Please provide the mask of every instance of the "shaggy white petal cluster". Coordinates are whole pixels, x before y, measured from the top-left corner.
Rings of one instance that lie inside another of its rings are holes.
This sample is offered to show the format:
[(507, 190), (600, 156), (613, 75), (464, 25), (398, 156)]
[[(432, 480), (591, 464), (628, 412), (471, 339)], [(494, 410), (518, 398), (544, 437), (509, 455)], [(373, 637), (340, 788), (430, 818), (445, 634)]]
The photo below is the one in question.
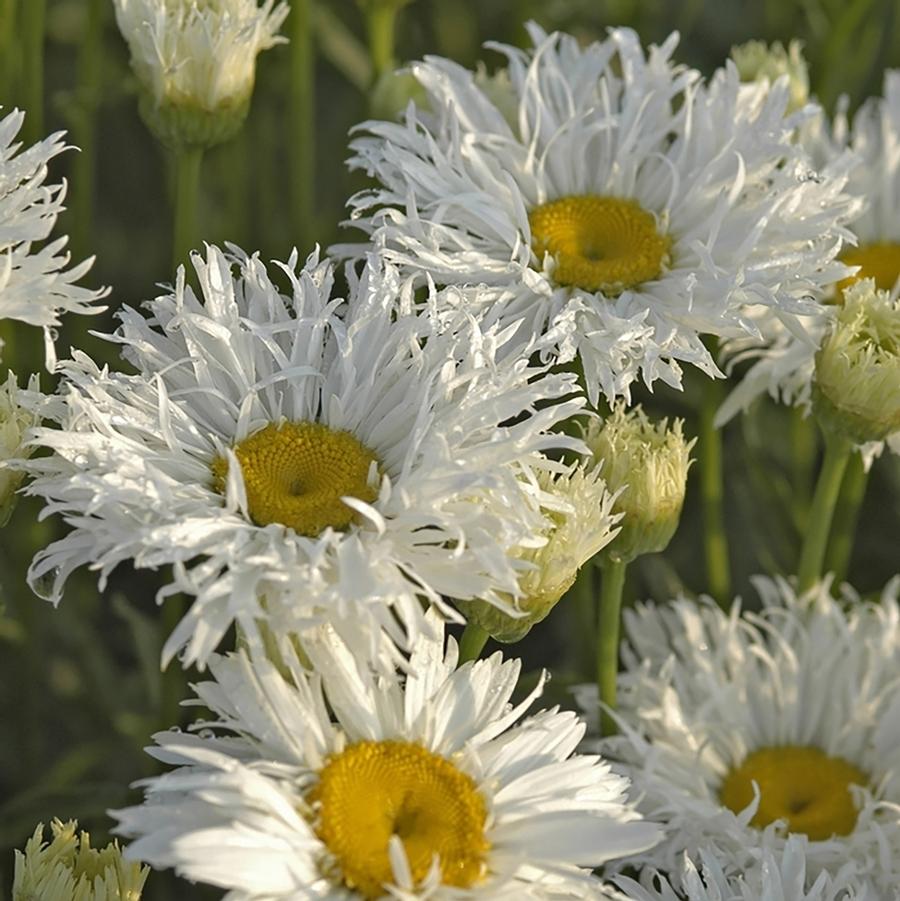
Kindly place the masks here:
[(277, 35), (289, 11), (288, 3), (265, 0), (260, 7), (257, 0), (114, 0), (117, 23), (131, 50), (132, 65), (139, 80), (152, 94), (157, 105), (167, 104), (195, 106), (212, 112), (224, 106), (237, 107), (244, 103), (253, 90), (257, 54), (285, 40)]
[[(259, 258), (209, 247), (206, 259), (193, 258), (202, 294), (189, 287), (181, 269), (174, 290), (148, 303), (146, 314), (125, 307), (114, 336), (137, 374), (109, 372), (81, 353), (64, 365), (65, 387), (42, 411), (49, 426), (35, 432), (32, 442), (56, 453), (31, 460), (28, 492), (46, 499), (47, 511), (62, 514), (72, 531), (37, 555), (29, 573), (33, 585), (57, 603), (70, 571), (84, 564), (100, 572), (102, 586), (113, 567), (130, 559), (138, 569), (172, 566), (172, 577), (159, 598), (183, 591), (195, 600), (165, 646), (165, 659), (184, 647), (184, 663), (204, 662), (234, 621), (251, 636), (261, 616), (280, 636), (325, 618), (343, 624), (367, 657), (374, 632), (385, 627), (398, 643), (414, 642), (423, 624), (423, 599), (458, 617), (442, 598), (475, 598), (503, 605), (520, 594), (519, 573), (528, 565), (507, 553), (539, 535), (545, 523), (539, 500), (527, 487), (549, 463), (540, 451), (582, 445), (549, 429), (582, 408), (573, 375), (553, 375), (525, 358), (495, 362), (508, 337), (465, 318), (437, 333), (434, 319), (396, 312), (398, 297), (410, 294), (393, 269), (372, 263), (347, 304), (331, 298), (332, 268), (313, 255), (300, 270), (295, 257), (279, 269), (291, 290), (282, 295)], [(314, 423), (326, 431), (348, 433), (378, 461), (359, 493), (346, 498), (353, 522), (303, 535), (283, 519), (255, 513), (250, 489), (270, 488), (288, 501), (307, 490), (282, 470), (263, 473), (264, 460), (238, 462), (242, 441), (288, 423)]]
[[(228, 901), (379, 898), (420, 899), (536, 899), (590, 896), (599, 885), (589, 868), (650, 846), (660, 837), (657, 827), (641, 820), (625, 800), (628, 782), (597, 757), (574, 754), (585, 728), (572, 713), (552, 709), (521, 719), (541, 691), (541, 684), (517, 707), (509, 703), (520, 672), (520, 660), (504, 661), (500, 654), (457, 667), (458, 648), (451, 637), (445, 653), (441, 625), (435, 620), (436, 637), (421, 639), (411, 656), (408, 679), (377, 678), (328, 627), (306, 637), (302, 647), (316, 671), (305, 671), (294, 657), (288, 660), (289, 682), (269, 662), (238, 655), (210, 659), (214, 680), (196, 686), (199, 701), (216, 717), (199, 735), (159, 732), (152, 754), (176, 769), (144, 782), (145, 804), (116, 812), (121, 833), (135, 837), (126, 854), (228, 890)], [(420, 837), (445, 849), (448, 860), (421, 854)], [(366, 762), (344, 772), (341, 762), (356, 755)], [(407, 755), (416, 755), (418, 769), (406, 768)], [(452, 861), (468, 871), (462, 879)], [(472, 823), (465, 811), (479, 810)]]
[[(873, 278), (878, 289), (895, 294), (900, 273), (900, 70), (885, 73), (883, 96), (866, 100), (849, 125), (842, 103), (832, 122), (822, 113), (800, 125), (799, 138), (819, 171), (844, 170), (848, 161), (852, 162), (846, 191), (865, 201), (849, 226), (856, 248), (846, 249), (842, 256), (846, 263), (858, 268), (856, 278)], [(800, 320), (801, 329), (759, 310), (757, 320), (760, 337), (728, 341), (722, 350), (730, 366), (748, 360), (754, 361), (725, 401), (716, 420), (721, 426), (765, 393), (783, 403), (809, 409), (816, 353), (832, 324), (836, 311), (828, 304), (816, 314)], [(884, 441), (867, 443), (862, 450), (867, 464), (884, 449)], [(896, 452), (900, 452), (900, 438), (892, 436), (886, 444)], [(845, 280), (837, 286), (841, 295), (849, 286)]]
[(97, 313), (103, 310), (95, 303), (107, 294), (105, 290), (93, 291), (74, 284), (91, 268), (93, 257), (66, 270), (71, 259), (64, 249), (68, 239), (60, 237), (46, 243), (62, 210), (66, 191), (65, 183), (46, 185), (49, 161), (67, 148), (63, 141), (63, 133), (59, 132), (25, 149), (16, 140), (24, 119), (24, 113), (15, 109), (0, 121), (0, 319), (11, 319), (42, 327), (45, 335), (47, 366), (52, 369), (55, 359), (52, 327), (60, 325), (60, 313)]
[(842, 866), (835, 876), (822, 872), (813, 880), (807, 878), (807, 840), (801, 836), (791, 834), (780, 851), (765, 847), (751, 849), (753, 864), (736, 873), (728, 872), (727, 866), (714, 854), (702, 849), (699, 854), (700, 867), (685, 855), (677, 882), (682, 888), (677, 892), (666, 878), (649, 867), (641, 875), (640, 882), (620, 876), (615, 881), (624, 894), (620, 897), (638, 901), (750, 901), (878, 901), (879, 897), (872, 886), (857, 878), (852, 864)]
[(841, 598), (832, 597), (827, 582), (800, 598), (784, 580), (759, 577), (755, 583), (764, 604), (759, 614), (742, 613), (738, 602), (727, 615), (708, 600), (698, 604), (683, 598), (665, 606), (643, 604), (625, 613), (624, 671), (620, 674), (618, 714), (624, 734), (602, 743), (609, 755), (621, 758), (641, 797), (640, 810), (666, 827), (666, 841), (636, 861), (658, 867), (680, 886), (680, 854), (696, 855), (702, 849), (737, 871), (751, 864), (760, 847), (770, 846), (776, 854), (785, 853), (786, 830), (777, 824), (763, 831), (750, 823), (762, 801), (759, 795), (742, 811), (731, 810), (719, 799), (725, 780), (754, 752), (786, 746), (814, 749), (857, 768), (868, 781), (851, 789), (856, 818), (849, 832), (807, 842), (805, 855), (808, 881), (827, 871), (837, 880), (848, 862), (863, 885), (867, 879), (886, 899), (900, 882), (900, 648), (900, 577), (889, 583), (878, 603), (864, 603), (847, 588)]
[[(719, 372), (701, 337), (759, 335), (751, 312), (760, 305), (791, 326), (818, 308), (814, 298), (847, 271), (836, 259), (854, 203), (843, 191), (845, 175), (835, 169), (822, 177), (813, 171), (786, 118), (787, 83), (743, 85), (733, 64), (702, 86), (697, 73), (671, 62), (677, 36), (645, 52), (633, 31), (615, 28), (606, 40), (583, 48), (570, 36), (546, 33), (531, 25), (532, 49), (493, 46), (508, 57), (508, 79), (490, 81), (443, 58), (430, 57), (410, 69), (428, 93), (427, 108), (410, 107), (403, 122), (367, 122), (349, 165), (366, 171), (379, 185), (351, 198), (352, 220), (400, 270), (461, 287), (460, 295), (445, 294), (488, 322), (520, 322), (525, 335), (543, 334), (562, 361), (579, 358), (590, 398), (626, 396), (637, 378), (650, 385), (658, 378), (680, 388), (682, 363), (692, 363), (711, 375)], [(570, 276), (560, 282), (563, 256), (542, 250), (534, 219), (549, 203), (613, 199), (607, 239), (599, 240), (592, 225), (563, 220), (564, 239), (575, 244), (582, 269), (613, 256), (620, 276), (655, 254), (656, 267), (600, 288)], [(469, 297), (464, 289), (475, 284), (489, 287)], [(639, 220), (641, 234), (628, 230)]]

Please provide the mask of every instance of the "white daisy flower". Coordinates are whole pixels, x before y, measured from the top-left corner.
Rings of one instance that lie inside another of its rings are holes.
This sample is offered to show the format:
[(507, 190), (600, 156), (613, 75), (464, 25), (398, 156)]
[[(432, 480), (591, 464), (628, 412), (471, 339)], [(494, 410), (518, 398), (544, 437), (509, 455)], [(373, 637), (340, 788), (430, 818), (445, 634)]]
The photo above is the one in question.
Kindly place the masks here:
[(619, 898), (635, 901), (879, 901), (879, 896), (870, 885), (856, 877), (852, 864), (844, 865), (833, 879), (829, 873), (822, 872), (813, 880), (807, 878), (806, 855), (808, 842), (803, 836), (790, 835), (779, 853), (765, 847), (753, 850), (754, 863), (739, 873), (728, 873), (716, 856), (705, 849), (699, 852), (700, 868), (686, 855), (675, 885), (651, 868), (643, 870), (639, 883), (623, 876), (614, 880), (623, 893)]
[(621, 758), (642, 796), (641, 811), (667, 826), (667, 840), (652, 853), (636, 859), (674, 874), (682, 851), (694, 856), (703, 847), (737, 871), (752, 863), (754, 849), (768, 844), (781, 855), (787, 834), (806, 834), (807, 880), (829, 871), (835, 878), (848, 862), (882, 894), (900, 885), (900, 614), (900, 576), (887, 585), (879, 604), (863, 603), (848, 587), (840, 601), (831, 596), (827, 582), (799, 599), (785, 581), (760, 578), (755, 583), (764, 603), (761, 613), (741, 615), (739, 602), (726, 615), (709, 600), (699, 604), (683, 599), (666, 606), (641, 605), (625, 613), (624, 671), (620, 675), (618, 714), (624, 734), (600, 745)]
[(440, 623), (432, 617), (437, 635), (421, 639), (413, 652), (405, 685), (395, 677), (375, 677), (328, 626), (302, 644), (316, 671), (303, 671), (295, 657), (288, 662), (289, 682), (266, 660), (251, 662), (244, 654), (210, 659), (214, 681), (194, 686), (200, 702), (214, 712), (214, 722), (197, 724), (236, 735), (158, 733), (152, 755), (178, 769), (145, 781), (146, 803), (114, 813), (120, 833), (137, 838), (125, 852), (159, 867), (173, 866), (183, 876), (227, 889), (229, 901), (244, 899), (439, 899), (584, 897), (596, 883), (589, 870), (609, 859), (647, 848), (659, 838), (658, 828), (639, 819), (626, 800), (627, 782), (598, 757), (573, 754), (584, 730), (575, 714), (550, 708), (518, 722), (540, 692), (541, 684), (517, 707), (509, 704), (520, 672), (520, 660), (504, 661), (500, 654), (456, 668), (459, 650), (451, 637), (445, 655)]
[[(820, 170), (844, 169), (847, 159), (854, 159), (847, 186), (848, 192), (864, 200), (863, 212), (848, 225), (858, 246), (846, 248), (842, 255), (843, 262), (858, 268), (854, 275), (837, 283), (836, 290), (839, 300), (856, 281), (873, 278), (876, 288), (896, 294), (900, 287), (900, 155), (900, 71), (886, 72), (883, 97), (867, 99), (848, 127), (844, 101), (830, 124), (822, 113), (800, 126), (799, 137)], [(809, 409), (816, 354), (838, 311), (825, 305), (818, 315), (802, 320), (802, 330), (785, 328), (785, 324), (762, 313), (758, 322), (762, 339), (729, 340), (723, 349), (730, 366), (749, 358), (755, 361), (722, 406), (716, 422), (721, 426), (765, 392), (781, 403)], [(867, 463), (883, 450), (883, 441), (867, 443), (862, 450)], [(888, 446), (900, 453), (900, 436), (888, 439)]]
[(87, 314), (101, 312), (104, 308), (96, 305), (96, 301), (105, 296), (107, 291), (92, 291), (74, 284), (91, 268), (93, 257), (65, 271), (70, 259), (64, 249), (68, 239), (64, 236), (46, 243), (62, 210), (66, 191), (65, 183), (47, 185), (48, 162), (66, 149), (61, 131), (23, 150), (16, 138), (24, 120), (24, 113), (15, 109), (0, 121), (0, 319), (11, 319), (42, 327), (44, 331), (47, 365), (51, 370), (55, 362), (53, 327), (60, 325), (60, 314), (68, 312)]
[(115, 0), (116, 22), (130, 49), (132, 66), (142, 88), (141, 112), (153, 132), (169, 145), (196, 144), (206, 147), (229, 138), (241, 127), (248, 110), (255, 79), (256, 58), (260, 52), (286, 40), (277, 34), (289, 11), (288, 3), (265, 0), (261, 7), (256, 0)]
[(159, 597), (183, 590), (195, 601), (164, 647), (164, 660), (185, 646), (185, 663), (203, 662), (235, 620), (250, 635), (263, 615), (280, 635), (320, 619), (339, 620), (364, 644), (381, 625), (403, 644), (398, 617), (413, 642), (422, 621), (422, 597), (458, 617), (442, 598), (474, 598), (502, 604), (519, 595), (518, 575), (526, 564), (509, 555), (510, 549), (534, 541), (545, 523), (538, 498), (526, 487), (549, 462), (539, 452), (555, 447), (579, 448), (579, 442), (548, 430), (583, 407), (573, 376), (552, 375), (524, 359), (493, 362), (509, 335), (482, 331), (470, 320), (433, 337), (433, 319), (396, 312), (397, 298), (410, 307), (410, 285), (402, 285), (393, 270), (368, 269), (348, 305), (331, 299), (332, 269), (313, 255), (298, 273), (296, 254), (281, 268), (291, 293), (280, 294), (259, 258), (209, 247), (206, 259), (192, 257), (202, 291), (197, 297), (180, 269), (174, 290), (147, 304), (147, 316), (126, 307), (114, 336), (137, 375), (108, 372), (81, 353), (63, 366), (67, 381), (43, 414), (56, 427), (37, 430), (32, 441), (56, 452), (28, 463), (35, 477), (26, 490), (47, 500), (47, 511), (61, 513), (73, 531), (37, 555), (30, 570), (31, 585), (57, 603), (70, 571), (85, 564), (100, 572), (101, 588), (113, 567), (130, 559), (138, 569), (173, 565), (172, 580)]
[(748, 308), (761, 303), (789, 322), (817, 308), (811, 297), (847, 272), (836, 260), (850, 206), (839, 175), (813, 179), (804, 153), (791, 139), (787, 83), (743, 85), (733, 64), (707, 87), (699, 86), (697, 73), (671, 63), (676, 35), (645, 53), (633, 31), (612, 29), (607, 40), (581, 49), (573, 37), (545, 33), (532, 24), (533, 50), (495, 47), (506, 55), (515, 116), (510, 122), (510, 102), (494, 100), (500, 86), (435, 56), (411, 67), (429, 95), (428, 111), (410, 106), (404, 123), (367, 122), (368, 135), (355, 139), (350, 164), (376, 178), (378, 186), (351, 198), (353, 223), (368, 232), (387, 257), (408, 272), (426, 273), (439, 284), (490, 286), (476, 297), (456, 296), (486, 321), (523, 321), (527, 334), (545, 334), (563, 361), (580, 358), (590, 398), (626, 396), (639, 376), (649, 385), (658, 378), (680, 388), (682, 362), (694, 363), (710, 375), (719, 373), (700, 336), (757, 334)]

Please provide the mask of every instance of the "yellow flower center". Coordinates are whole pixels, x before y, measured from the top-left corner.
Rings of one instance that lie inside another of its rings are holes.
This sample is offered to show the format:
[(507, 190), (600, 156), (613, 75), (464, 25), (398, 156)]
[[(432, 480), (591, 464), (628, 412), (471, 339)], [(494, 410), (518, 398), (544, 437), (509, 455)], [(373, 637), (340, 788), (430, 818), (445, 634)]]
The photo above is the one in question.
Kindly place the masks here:
[(540, 259), (546, 252), (555, 257), (557, 263), (553, 276), (558, 285), (579, 287), (587, 291), (599, 291), (612, 296), (658, 277), (669, 262), (670, 237), (659, 233), (655, 217), (633, 200), (594, 195), (564, 197), (541, 205), (532, 210), (529, 215), (533, 249)]
[[(305, 536), (315, 537), (328, 527), (343, 529), (352, 523), (357, 513), (340, 499), (348, 495), (370, 504), (378, 493), (369, 483), (370, 467), (377, 462), (375, 455), (349, 432), (333, 430), (323, 424), (311, 422), (288, 422), (281, 425), (271, 424), (234, 446), (234, 453), (241, 467), (250, 517), (258, 526), (280, 523)], [(216, 489), (224, 493), (228, 469), (228, 460), (218, 456), (211, 465)]]
[(864, 245), (849, 249), (841, 255), (841, 260), (848, 265), (862, 267), (858, 273), (838, 283), (838, 294), (842, 295), (845, 290), (860, 279), (873, 278), (878, 289), (891, 291), (900, 275), (900, 243), (883, 242)]
[(388, 849), (391, 837), (396, 835), (402, 842), (415, 883), (425, 878), (438, 857), (442, 884), (466, 889), (479, 881), (486, 870), (484, 857), (490, 846), (485, 837), (486, 805), (473, 780), (447, 760), (416, 744), (390, 740), (357, 742), (329, 758), (307, 799), (317, 816), (315, 831), (334, 857), (345, 885), (370, 900), (384, 896), (384, 885), (395, 882)]
[(867, 786), (868, 777), (855, 766), (842, 758), (830, 757), (816, 747), (789, 746), (765, 747), (755, 751), (727, 775), (720, 790), (720, 802), (738, 814), (753, 801), (753, 781), (757, 783), (760, 793), (760, 805), (751, 823), (761, 829), (779, 818), (786, 821), (789, 832), (804, 833), (812, 840), (823, 840), (835, 835), (846, 835), (853, 831), (859, 814), (849, 789), (851, 785)]

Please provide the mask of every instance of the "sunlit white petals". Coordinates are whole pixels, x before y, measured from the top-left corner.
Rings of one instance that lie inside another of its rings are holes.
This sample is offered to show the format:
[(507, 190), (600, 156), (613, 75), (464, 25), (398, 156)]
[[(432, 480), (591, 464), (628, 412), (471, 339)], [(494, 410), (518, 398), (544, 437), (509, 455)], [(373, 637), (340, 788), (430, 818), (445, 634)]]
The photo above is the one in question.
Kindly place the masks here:
[[(365, 135), (354, 140), (351, 164), (375, 177), (380, 185), (351, 199), (353, 219), (403, 271), (426, 273), (438, 283), (459, 286), (463, 303), (488, 322), (521, 320), (524, 333), (548, 335), (561, 359), (581, 358), (590, 397), (626, 395), (636, 379), (680, 386), (682, 362), (692, 363), (712, 375), (719, 371), (700, 339), (703, 334), (730, 336), (757, 333), (749, 309), (759, 303), (789, 321), (814, 309), (810, 297), (847, 272), (835, 259), (853, 203), (842, 191), (845, 172), (815, 178), (786, 121), (787, 84), (743, 86), (733, 65), (707, 86), (699, 86), (697, 73), (672, 63), (675, 37), (645, 52), (633, 31), (613, 29), (607, 40), (581, 49), (573, 38), (532, 28), (533, 50), (496, 47), (508, 57), (508, 83), (517, 111), (512, 117), (510, 99), (496, 100), (496, 87), (445, 59), (430, 57), (411, 69), (428, 93), (428, 110), (411, 110), (404, 123), (368, 122)], [(578, 280), (557, 282), (558, 257), (536, 250), (530, 214), (550, 201), (597, 196), (631, 200), (651, 216), (668, 249), (657, 275), (613, 290), (580, 287)], [(483, 284), (490, 289), (466, 301), (467, 286)]]
[(827, 871), (837, 881), (845, 864), (851, 863), (861, 884), (869, 881), (883, 894), (897, 885), (900, 856), (900, 699), (896, 675), (900, 656), (900, 580), (892, 580), (878, 603), (863, 603), (849, 588), (836, 600), (825, 582), (799, 599), (785, 581), (760, 578), (755, 583), (764, 603), (760, 614), (741, 614), (738, 603), (728, 615), (709, 602), (678, 601), (666, 606), (641, 605), (625, 613), (628, 643), (623, 650), (619, 715), (625, 735), (605, 743), (608, 752), (627, 761), (627, 771), (642, 794), (641, 810), (667, 826), (667, 841), (642, 860), (677, 877), (681, 853), (709, 848), (723, 864), (741, 870), (759, 847), (769, 844), (777, 856), (784, 852), (785, 833), (774, 824), (763, 831), (751, 825), (759, 800), (736, 812), (719, 800), (724, 780), (758, 750), (788, 747), (812, 748), (855, 767), (869, 782), (864, 786), (852, 785), (854, 818), (847, 833), (808, 841), (805, 854), (808, 881)]
[(92, 266), (93, 258), (86, 260), (68, 269), (70, 258), (65, 250), (66, 236), (48, 241), (63, 207), (66, 191), (65, 183), (46, 185), (49, 161), (67, 148), (63, 141), (63, 133), (57, 133), (23, 150), (16, 138), (24, 120), (24, 113), (15, 109), (0, 121), (0, 318), (17, 320), (44, 328), (48, 367), (52, 368), (55, 358), (52, 327), (59, 325), (61, 313), (99, 313), (103, 308), (96, 303), (107, 291), (93, 291), (76, 284)]
[(751, 849), (752, 863), (734, 873), (729, 862), (720, 860), (715, 853), (705, 849), (700, 851), (697, 864), (685, 855), (680, 871), (671, 882), (651, 868), (644, 869), (639, 882), (623, 876), (615, 880), (625, 897), (634, 901), (878, 901), (879, 896), (871, 885), (857, 877), (852, 863), (841, 867), (834, 877), (823, 871), (816, 878), (808, 877), (806, 863), (807, 841), (803, 836), (791, 835), (778, 852), (767, 846)]
[[(74, 531), (39, 554), (31, 569), (32, 581), (56, 603), (71, 570), (89, 564), (104, 579), (117, 564), (130, 559), (138, 569), (172, 565), (172, 578), (159, 597), (183, 590), (195, 600), (167, 642), (166, 658), (184, 646), (186, 663), (205, 660), (235, 620), (251, 636), (262, 616), (279, 636), (324, 619), (344, 622), (358, 652), (372, 659), (378, 652), (377, 632), (383, 627), (399, 644), (413, 643), (423, 626), (421, 596), (453, 615), (441, 597), (477, 597), (492, 603), (517, 592), (520, 564), (507, 551), (530, 540), (546, 522), (538, 499), (524, 489), (548, 463), (538, 452), (579, 443), (549, 430), (582, 407), (573, 376), (554, 375), (520, 357), (499, 358), (508, 337), (461, 315), (437, 336), (432, 319), (396, 313), (396, 302), (408, 291), (392, 269), (368, 268), (347, 304), (331, 298), (332, 270), (313, 256), (301, 270), (295, 257), (281, 268), (291, 293), (279, 294), (259, 258), (209, 248), (206, 258), (193, 257), (202, 292), (197, 296), (180, 270), (174, 290), (148, 303), (151, 318), (125, 307), (114, 339), (137, 375), (102, 371), (82, 353), (64, 365), (66, 380), (44, 417), (60, 427), (36, 431), (33, 441), (56, 452), (32, 461), (30, 492), (46, 498), (49, 509), (63, 514)], [(261, 430), (299, 421), (347, 433), (375, 454), (379, 473), (370, 470), (366, 498), (349, 493), (354, 523), (307, 536), (278, 520), (255, 519), (236, 447)]]
[(253, 88), (256, 58), (259, 52), (285, 40), (277, 35), (289, 11), (288, 3), (265, 0), (261, 7), (256, 0), (217, 0), (213, 3), (182, 0), (114, 0), (117, 23), (129, 46), (135, 73), (145, 88), (151, 91), (156, 104), (193, 105), (211, 112), (225, 106), (241, 106)]
[[(574, 714), (549, 710), (521, 719), (531, 701), (514, 709), (509, 702), (518, 674), (518, 661), (504, 661), (500, 655), (455, 669), (457, 650), (452, 638), (444, 656), (442, 626), (432, 617), (434, 638), (418, 642), (406, 679), (372, 674), (329, 627), (306, 634), (302, 645), (317, 669), (307, 673), (293, 658), (290, 683), (267, 660), (250, 661), (244, 654), (210, 658), (213, 681), (195, 686), (200, 700), (213, 711), (214, 721), (198, 724), (200, 735), (160, 732), (153, 754), (178, 769), (145, 781), (146, 803), (116, 813), (121, 833), (135, 837), (127, 852), (160, 867), (173, 866), (185, 877), (228, 889), (227, 899), (349, 899), (362, 897), (330, 855), (311, 803), (327, 765), (361, 741), (425, 748), (462, 773), (490, 810), (484, 827), (487, 843), (482, 874), (467, 887), (444, 884), (438, 864), (416, 881), (402, 841), (394, 834), (389, 849), (393, 882), (383, 884), (383, 896), (418, 899), (586, 897), (601, 887), (586, 868), (649, 846), (659, 837), (655, 827), (641, 821), (625, 801), (628, 782), (596, 757), (572, 756), (584, 730)], [(330, 721), (325, 699), (337, 720)]]

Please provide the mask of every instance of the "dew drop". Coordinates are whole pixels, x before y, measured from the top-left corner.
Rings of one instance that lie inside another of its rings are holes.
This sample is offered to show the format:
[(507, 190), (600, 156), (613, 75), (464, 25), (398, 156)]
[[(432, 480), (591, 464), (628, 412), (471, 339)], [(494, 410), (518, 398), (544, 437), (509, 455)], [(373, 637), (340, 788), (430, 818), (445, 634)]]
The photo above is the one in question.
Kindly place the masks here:
[(56, 566), (36, 577), (31, 580), (31, 587), (35, 595), (43, 600), (57, 603), (59, 599), (55, 597), (54, 587), (60, 573), (60, 568)]

